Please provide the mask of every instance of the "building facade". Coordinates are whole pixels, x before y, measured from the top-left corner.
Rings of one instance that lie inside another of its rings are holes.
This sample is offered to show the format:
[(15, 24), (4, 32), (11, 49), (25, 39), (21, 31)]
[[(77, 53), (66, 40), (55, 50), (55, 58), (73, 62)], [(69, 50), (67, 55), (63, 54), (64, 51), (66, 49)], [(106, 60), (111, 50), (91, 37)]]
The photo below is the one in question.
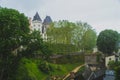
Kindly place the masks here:
[(116, 59), (115, 55), (113, 55), (105, 57), (105, 66), (108, 67), (109, 62), (112, 61), (116, 61)]
[(41, 37), (42, 35), (43, 40), (47, 40), (47, 36), (46, 32), (48, 27), (50, 27), (50, 25), (52, 22), (52, 20), (50, 16), (46, 16), (44, 20), (42, 22), (42, 20), (39, 15), (37, 11), (35, 15), (32, 20), (31, 18), (29, 19), (30, 25), (30, 30), (32, 31), (37, 30), (35, 31), (40, 31)]

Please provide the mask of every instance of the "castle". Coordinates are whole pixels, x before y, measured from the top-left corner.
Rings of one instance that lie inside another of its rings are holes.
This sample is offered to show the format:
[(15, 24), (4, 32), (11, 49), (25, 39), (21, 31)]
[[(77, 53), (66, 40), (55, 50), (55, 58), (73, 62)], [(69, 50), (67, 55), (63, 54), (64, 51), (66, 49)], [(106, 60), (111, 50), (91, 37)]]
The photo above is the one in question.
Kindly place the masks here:
[(46, 31), (50, 24), (51, 22), (52, 24), (52, 20), (50, 16), (46, 16), (44, 20), (42, 22), (42, 20), (39, 15), (37, 11), (35, 15), (32, 20), (30, 17), (29, 21), (30, 25), (30, 30), (32, 31), (36, 30), (41, 32), (41, 37), (42, 35), (43, 40), (47, 40), (47, 36)]

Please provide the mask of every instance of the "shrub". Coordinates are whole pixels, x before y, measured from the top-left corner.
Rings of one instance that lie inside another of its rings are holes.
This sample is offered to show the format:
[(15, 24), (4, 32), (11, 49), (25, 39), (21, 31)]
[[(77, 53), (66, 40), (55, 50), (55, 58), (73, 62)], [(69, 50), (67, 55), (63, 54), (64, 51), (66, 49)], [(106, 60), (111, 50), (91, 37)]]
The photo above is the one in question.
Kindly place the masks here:
[(38, 65), (40, 70), (45, 73), (50, 74), (50, 71), (53, 71), (52, 66), (48, 63), (49, 62), (43, 61)]

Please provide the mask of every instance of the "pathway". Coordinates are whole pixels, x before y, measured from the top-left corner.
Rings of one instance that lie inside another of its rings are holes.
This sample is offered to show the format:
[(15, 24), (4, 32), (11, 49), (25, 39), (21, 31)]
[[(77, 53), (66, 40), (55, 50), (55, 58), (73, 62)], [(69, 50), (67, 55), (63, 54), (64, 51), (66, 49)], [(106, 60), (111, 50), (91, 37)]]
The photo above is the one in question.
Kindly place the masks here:
[[(81, 65), (72, 70), (71, 72), (75, 72), (74, 73), (78, 72), (79, 69), (84, 66), (84, 65), (85, 64)], [(69, 73), (62, 79), (64, 80), (70, 76), (70, 73)]]

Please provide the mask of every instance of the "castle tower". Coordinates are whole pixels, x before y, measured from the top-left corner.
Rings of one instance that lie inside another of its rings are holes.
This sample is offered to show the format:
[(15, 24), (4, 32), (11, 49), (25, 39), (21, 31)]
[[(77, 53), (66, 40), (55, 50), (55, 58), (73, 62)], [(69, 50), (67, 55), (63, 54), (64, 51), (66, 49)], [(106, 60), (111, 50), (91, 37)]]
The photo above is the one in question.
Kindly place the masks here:
[(38, 13), (37, 11), (34, 17), (33, 18), (31, 26), (32, 24), (32, 28), (30, 29), (34, 30), (37, 30), (41, 32), (42, 34), (42, 21)]
[(50, 16), (46, 16), (43, 22), (43, 24), (47, 29), (49, 27), (52, 22), (52, 20)]
[(44, 33), (44, 35), (43, 35), (45, 39), (47, 39), (47, 35), (46, 32), (48, 27), (49, 29), (51, 22), (52, 24), (52, 20), (50, 16), (46, 16), (43, 22), (43, 26), (42, 30), (43, 28), (42, 33)]
[(30, 24), (31, 22), (30, 27), (31, 31), (38, 30), (36, 31), (40, 31), (43, 39), (44, 40), (46, 41), (47, 40), (47, 36), (46, 32), (48, 27), (49, 27), (52, 22), (52, 20), (50, 16), (46, 16), (42, 24), (42, 21), (37, 11), (35, 15), (33, 18), (33, 20), (29, 19)]

